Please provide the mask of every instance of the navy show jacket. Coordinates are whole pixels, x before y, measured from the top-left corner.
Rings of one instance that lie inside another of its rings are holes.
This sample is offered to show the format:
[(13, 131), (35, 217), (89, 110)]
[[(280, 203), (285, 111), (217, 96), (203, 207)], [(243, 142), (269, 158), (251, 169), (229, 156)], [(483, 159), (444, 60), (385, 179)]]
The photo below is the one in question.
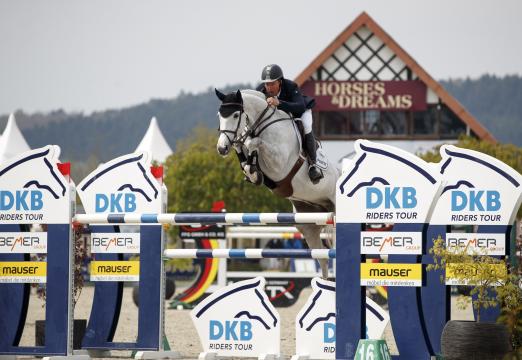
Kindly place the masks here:
[[(282, 80), (280, 93), (278, 97), (277, 97), (280, 102), (278, 108), (288, 113), (293, 115), (294, 118), (300, 118), (303, 113), (308, 109), (311, 109), (315, 104), (315, 100), (310, 97), (302, 95), (300, 90), (296, 83), (290, 80), (282, 78)], [(266, 95), (266, 90), (263, 83), (256, 88), (256, 90), (262, 92)]]

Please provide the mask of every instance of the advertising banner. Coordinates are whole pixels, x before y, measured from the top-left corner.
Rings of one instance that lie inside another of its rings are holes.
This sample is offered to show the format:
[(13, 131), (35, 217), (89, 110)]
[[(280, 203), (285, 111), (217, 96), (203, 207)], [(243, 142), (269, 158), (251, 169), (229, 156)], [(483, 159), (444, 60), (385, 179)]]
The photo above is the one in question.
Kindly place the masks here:
[(90, 266), (90, 281), (139, 281), (140, 265), (140, 261), (91, 261)]
[(446, 247), (449, 249), (466, 249), (466, 253), (474, 255), (479, 255), (504, 256), (506, 253), (506, 238), (505, 234), (495, 233), (446, 233)]
[(366, 286), (395, 286), (418, 287), (422, 286), (422, 264), (406, 264), (384, 263), (361, 263), (361, 285)]
[(14, 261), (12, 262), (0, 262), (0, 283), (46, 283), (47, 267), (47, 263), (45, 262)]
[(47, 232), (4, 232), (0, 234), (0, 253), (37, 253), (42, 254), (47, 253)]
[[(484, 264), (462, 263), (457, 263), (451, 264), (452, 263), (446, 265), (446, 285), (467, 285), (480, 284), (481, 281), (486, 281), (490, 282), (490, 286), (497, 286), (501, 284), (499, 278), (505, 277), (507, 270), (505, 264)], [(492, 275), (485, 279), (473, 278), (479, 271), (479, 266), (482, 267), (486, 266), (490, 268), (489, 272)]]
[(91, 253), (140, 253), (140, 233), (92, 233), (90, 241), (91, 249)]
[(370, 231), (361, 231), (361, 254), (376, 254), (380, 255), (399, 254), (410, 254), (417, 255), (422, 253), (422, 233), (418, 232), (392, 232)]
[(427, 87), (422, 81), (414, 80), (412, 81), (308, 81), (304, 83), (302, 89), (304, 94), (314, 97), (316, 101), (315, 111), (365, 110), (383, 110), (387, 111), (402, 110), (409, 110), (422, 111), (427, 109)]

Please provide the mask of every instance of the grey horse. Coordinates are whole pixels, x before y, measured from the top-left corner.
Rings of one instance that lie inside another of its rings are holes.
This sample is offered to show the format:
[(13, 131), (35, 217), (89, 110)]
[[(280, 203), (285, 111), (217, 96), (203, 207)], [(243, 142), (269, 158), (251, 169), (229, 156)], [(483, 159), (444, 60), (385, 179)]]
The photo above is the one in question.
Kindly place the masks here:
[[(316, 185), (310, 181), (307, 170), (307, 160), (301, 155), (300, 135), (294, 120), (286, 112), (268, 106), (264, 94), (253, 90), (243, 90), (225, 95), (216, 89), (216, 95), (221, 101), (219, 112), (219, 128), (220, 134), (217, 144), (217, 150), (221, 156), (227, 156), (232, 149), (239, 154), (244, 173), (253, 182), (259, 184), (263, 182), (276, 194), (289, 199), (297, 212), (335, 212), (335, 195), (336, 183), (340, 175), (339, 169), (332, 164), (325, 158), (323, 165), (324, 178)], [(303, 234), (309, 247), (313, 249), (332, 247), (330, 243), (321, 242), (320, 235), (323, 226), (304, 224), (296, 226)], [(327, 260), (320, 260), (323, 279), (328, 277)], [(256, 154), (256, 168), (245, 160)]]

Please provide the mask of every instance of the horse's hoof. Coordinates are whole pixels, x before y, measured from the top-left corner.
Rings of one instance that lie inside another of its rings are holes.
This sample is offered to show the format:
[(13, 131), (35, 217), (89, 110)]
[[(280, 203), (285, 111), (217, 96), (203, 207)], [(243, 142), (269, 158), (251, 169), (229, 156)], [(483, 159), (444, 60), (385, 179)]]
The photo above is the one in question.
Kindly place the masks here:
[(261, 185), (263, 182), (263, 175), (260, 171), (256, 172), (256, 178), (254, 184), (257, 186)]

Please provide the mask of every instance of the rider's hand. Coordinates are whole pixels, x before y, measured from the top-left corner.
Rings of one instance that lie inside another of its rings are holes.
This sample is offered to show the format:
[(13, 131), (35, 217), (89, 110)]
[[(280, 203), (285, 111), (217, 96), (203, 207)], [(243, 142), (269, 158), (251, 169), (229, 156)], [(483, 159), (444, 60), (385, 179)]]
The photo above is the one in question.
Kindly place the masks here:
[(267, 101), (268, 105), (273, 106), (278, 106), (280, 103), (278, 99), (276, 98), (278, 97), (271, 97), (267, 98)]

